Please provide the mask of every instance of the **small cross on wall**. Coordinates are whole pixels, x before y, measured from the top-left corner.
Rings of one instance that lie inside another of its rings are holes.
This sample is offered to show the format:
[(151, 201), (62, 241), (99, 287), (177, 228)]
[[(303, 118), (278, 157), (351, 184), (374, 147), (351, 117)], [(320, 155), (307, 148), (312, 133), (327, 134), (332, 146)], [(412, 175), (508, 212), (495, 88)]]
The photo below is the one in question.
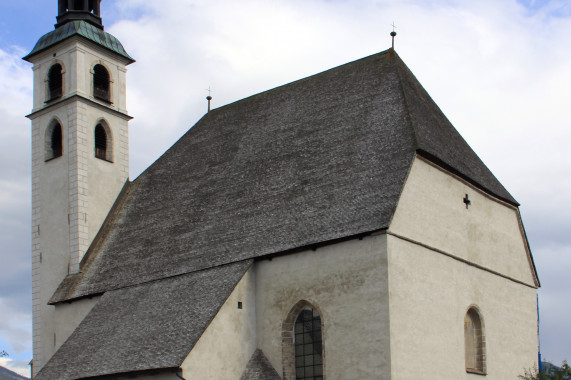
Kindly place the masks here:
[(467, 210), (471, 204), (471, 200), (469, 200), (469, 198), (468, 194), (465, 194), (465, 197), (463, 199), (463, 203), (465, 203), (466, 207)]

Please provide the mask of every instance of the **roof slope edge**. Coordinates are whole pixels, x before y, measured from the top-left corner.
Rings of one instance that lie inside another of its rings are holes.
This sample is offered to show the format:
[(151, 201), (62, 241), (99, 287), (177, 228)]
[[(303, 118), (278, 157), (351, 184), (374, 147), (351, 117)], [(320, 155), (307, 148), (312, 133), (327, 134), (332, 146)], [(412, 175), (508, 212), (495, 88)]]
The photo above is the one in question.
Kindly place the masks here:
[(520, 205), (504, 187), (467, 143), (458, 131), (451, 123), (403, 61), (398, 57), (398, 71), (402, 88), (411, 122), (412, 131), (418, 153), (429, 160), (466, 180), (487, 193), (516, 206)]

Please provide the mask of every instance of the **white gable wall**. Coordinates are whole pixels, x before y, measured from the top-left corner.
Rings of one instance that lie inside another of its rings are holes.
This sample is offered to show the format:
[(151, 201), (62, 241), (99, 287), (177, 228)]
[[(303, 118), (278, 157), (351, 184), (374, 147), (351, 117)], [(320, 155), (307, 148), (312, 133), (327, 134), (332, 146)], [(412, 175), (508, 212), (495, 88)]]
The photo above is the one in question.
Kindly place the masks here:
[[(391, 366), (393, 379), (474, 379), (480, 375), (466, 374), (464, 347), (464, 316), (471, 306), (477, 306), (483, 319), (486, 350), (487, 379), (505, 380), (515, 378), (537, 361), (537, 342), (536, 289), (516, 209), (483, 194), (469, 185), (422, 160), (417, 158), (412, 167), (388, 234), (388, 252), (391, 332)], [(472, 202), (468, 210), (462, 200), (467, 192)]]
[[(413, 164), (390, 226), (390, 232), (443, 251), (454, 256), (518, 280), (535, 287), (532, 269), (528, 259), (526, 245), (517, 208), (494, 199), (465, 182), (434, 166), (418, 156)], [(467, 208), (463, 200), (467, 193), (472, 204)]]
[(324, 370), (327, 380), (390, 379), (390, 363), (386, 249), (386, 235), (364, 237), (363, 241), (357, 239), (281, 257), (256, 263), (256, 304), (258, 347), (263, 351), (279, 374), (283, 375), (282, 326), (290, 311), (300, 300), (306, 300), (320, 310), (323, 330)]
[[(239, 379), (256, 348), (256, 334), (255, 291), (255, 271), (251, 268), (243, 277), (238, 284), (182, 364), (183, 375), (184, 379), (224, 380), (235, 380)], [(242, 302), (242, 309), (238, 309), (238, 302)]]

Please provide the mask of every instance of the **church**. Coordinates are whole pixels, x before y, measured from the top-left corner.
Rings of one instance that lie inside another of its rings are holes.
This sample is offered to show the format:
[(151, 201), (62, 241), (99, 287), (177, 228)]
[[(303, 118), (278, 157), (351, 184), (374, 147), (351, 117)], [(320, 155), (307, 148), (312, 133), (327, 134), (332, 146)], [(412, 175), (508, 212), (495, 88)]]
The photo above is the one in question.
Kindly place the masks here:
[(536, 291), (540, 285), (516, 201), (458, 133), (393, 48), (211, 110), (135, 180), (129, 180), (129, 120), (126, 101), (127, 66), (135, 62), (117, 38), (104, 31), (99, 0), (58, 0), (57, 23), (24, 59), (33, 65), (32, 151), (33, 375), (34, 380), (111, 379), (171, 380), (313, 380), (514, 379), (537, 361)]

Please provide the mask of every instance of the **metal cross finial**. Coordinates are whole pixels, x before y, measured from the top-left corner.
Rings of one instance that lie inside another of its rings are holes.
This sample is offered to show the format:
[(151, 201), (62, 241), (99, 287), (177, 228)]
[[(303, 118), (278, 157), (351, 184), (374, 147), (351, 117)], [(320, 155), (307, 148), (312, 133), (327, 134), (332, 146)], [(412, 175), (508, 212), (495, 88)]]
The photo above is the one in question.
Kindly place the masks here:
[(392, 38), (392, 48), (394, 51), (394, 39), (397, 34), (395, 30), (396, 28), (394, 21), (393, 22), (391, 25), (393, 27), (393, 31), (390, 34)]
[(211, 102), (212, 98), (211, 93), (213, 92), (210, 87), (210, 85), (208, 89), (207, 88), (208, 94), (208, 96), (206, 98), (208, 102), (208, 112), (210, 112), (211, 108)]
[(466, 194), (464, 199), (463, 200), (464, 204), (465, 202), (466, 208), (467, 210), (471, 204), (471, 201), (469, 199), (468, 194)]

